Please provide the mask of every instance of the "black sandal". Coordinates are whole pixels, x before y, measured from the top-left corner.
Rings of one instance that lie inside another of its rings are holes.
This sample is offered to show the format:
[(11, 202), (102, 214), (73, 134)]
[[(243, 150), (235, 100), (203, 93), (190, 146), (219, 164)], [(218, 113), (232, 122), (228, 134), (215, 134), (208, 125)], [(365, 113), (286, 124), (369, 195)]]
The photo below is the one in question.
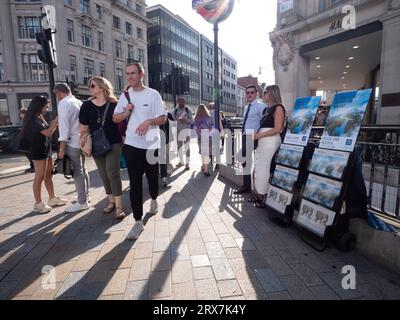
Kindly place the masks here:
[(266, 206), (264, 202), (260, 200), (260, 202), (255, 203), (254, 206), (258, 208), (266, 208)]
[(256, 196), (250, 198), (249, 197), (248, 202), (253, 203), (258, 203), (262, 201), (263, 200), (261, 200)]

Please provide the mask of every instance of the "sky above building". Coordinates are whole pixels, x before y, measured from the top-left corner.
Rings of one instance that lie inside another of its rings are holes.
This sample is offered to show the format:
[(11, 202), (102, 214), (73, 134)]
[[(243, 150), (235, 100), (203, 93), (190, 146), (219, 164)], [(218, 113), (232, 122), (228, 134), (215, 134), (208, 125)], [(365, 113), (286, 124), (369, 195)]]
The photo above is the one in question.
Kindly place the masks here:
[[(259, 78), (260, 81), (269, 84), (275, 83), (275, 76), (273, 68), (273, 50), (269, 40), (269, 34), (274, 28), (276, 24), (276, 17), (277, 7), (276, 0), (235, 0), (235, 7), (230, 17), (219, 25), (219, 46), (230, 55), (238, 61), (238, 77), (247, 76), (250, 74)], [(179, 15), (189, 23), (193, 28), (213, 41), (214, 39), (213, 25), (207, 22), (198, 14), (192, 8), (192, 0), (146, 0), (147, 5), (150, 6), (161, 4), (173, 13)], [(259, 73), (261, 66), (261, 76)]]

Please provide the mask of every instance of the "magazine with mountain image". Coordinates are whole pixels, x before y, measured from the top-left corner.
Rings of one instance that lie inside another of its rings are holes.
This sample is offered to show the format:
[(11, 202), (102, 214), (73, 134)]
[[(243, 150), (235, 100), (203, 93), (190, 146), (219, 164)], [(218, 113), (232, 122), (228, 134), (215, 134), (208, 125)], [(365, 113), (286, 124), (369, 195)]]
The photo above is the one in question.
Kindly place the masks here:
[(335, 178), (341, 179), (343, 175), (344, 169), (346, 168), (350, 154), (347, 152), (335, 151), (331, 150), (319, 149), (315, 149), (309, 168), (309, 171), (323, 175), (329, 176)]
[(337, 181), (326, 178), (312, 174), (310, 174), (307, 180), (303, 193), (303, 197), (323, 205), (327, 207), (332, 208), (335, 203), (335, 199), (339, 196), (341, 191), (342, 183)]
[(288, 191), (292, 191), (293, 189), (294, 184), (298, 179), (299, 172), (300, 171), (277, 165), (274, 172), (272, 180), (272, 184)]
[(280, 164), (295, 168), (299, 167), (302, 156), (303, 155), (304, 147), (298, 146), (281, 144), (280, 148), (275, 161)]
[(285, 137), (284, 143), (286, 143), (305, 146), (307, 144), (308, 140), (319, 104), (321, 97), (311, 97), (297, 98), (294, 105), (293, 110), (288, 120), (287, 131)]
[(364, 116), (368, 104), (372, 93), (372, 89), (365, 90), (355, 91), (340, 93), (336, 94), (331, 107), (329, 113), (319, 147), (324, 148), (347, 151), (353, 151)]

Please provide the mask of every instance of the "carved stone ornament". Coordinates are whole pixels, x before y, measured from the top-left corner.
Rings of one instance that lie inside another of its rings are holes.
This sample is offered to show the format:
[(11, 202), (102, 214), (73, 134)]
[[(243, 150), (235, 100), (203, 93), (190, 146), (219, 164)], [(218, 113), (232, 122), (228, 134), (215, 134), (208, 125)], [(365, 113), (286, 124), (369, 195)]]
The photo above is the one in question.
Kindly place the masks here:
[(392, 0), (390, 1), (389, 2), (388, 9), (389, 11), (396, 10), (400, 9), (400, 0)]
[(98, 27), (98, 23), (97, 23), (96, 19), (95, 19), (91, 16), (87, 14), (81, 14), (77, 16), (76, 15), (76, 19), (80, 21), (83, 25), (90, 27)]
[(294, 47), (293, 33), (287, 33), (285, 34), (278, 31), (274, 31), (270, 33), (270, 40), (274, 50), (274, 62), (275, 70), (277, 66), (276, 63), (279, 63), (280, 66), (282, 66), (284, 71), (288, 71), (288, 67), (294, 58), (294, 54), (293, 45)]

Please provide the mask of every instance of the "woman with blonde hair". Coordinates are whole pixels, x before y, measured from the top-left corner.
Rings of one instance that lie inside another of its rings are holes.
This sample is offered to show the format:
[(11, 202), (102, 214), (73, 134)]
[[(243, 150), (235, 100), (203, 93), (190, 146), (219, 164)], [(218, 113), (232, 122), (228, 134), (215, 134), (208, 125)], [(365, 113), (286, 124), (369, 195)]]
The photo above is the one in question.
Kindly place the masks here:
[[(202, 164), (201, 170), (203, 171), (205, 176), (210, 176), (208, 171), (208, 167), (210, 160), (210, 156), (212, 153), (212, 135), (215, 128), (214, 120), (211, 116), (209, 111), (204, 104), (200, 104), (197, 109), (193, 125), (198, 137), (199, 154), (201, 154)], [(207, 139), (203, 138), (207, 137)]]
[(126, 215), (122, 207), (122, 184), (120, 174), (120, 158), (122, 151), (122, 138), (117, 125), (112, 120), (113, 114), (118, 101), (114, 94), (113, 88), (111, 84), (106, 78), (95, 76), (89, 80), (89, 88), (92, 97), (83, 103), (81, 107), (79, 116), (81, 136), (88, 133), (92, 134), (97, 130), (103, 127), (104, 132), (107, 139), (112, 147), (108, 152), (98, 156), (93, 156), (104, 186), (108, 199), (109, 203), (103, 210), (105, 214), (109, 214), (116, 209), (116, 219), (123, 219)]
[(266, 87), (263, 93), (263, 99), (268, 107), (264, 110), (262, 118), (260, 122), (260, 129), (254, 136), (254, 140), (258, 140), (258, 146), (255, 152), (255, 167), (253, 175), (254, 183), (256, 194), (254, 198), (249, 199), (250, 202), (254, 202), (256, 207), (261, 208), (265, 207), (264, 199), (268, 191), (270, 174), (271, 162), (274, 155), (278, 149), (282, 141), (281, 140), (280, 134), (284, 127), (285, 117), (285, 109), (282, 102), (279, 86), (274, 85)]

